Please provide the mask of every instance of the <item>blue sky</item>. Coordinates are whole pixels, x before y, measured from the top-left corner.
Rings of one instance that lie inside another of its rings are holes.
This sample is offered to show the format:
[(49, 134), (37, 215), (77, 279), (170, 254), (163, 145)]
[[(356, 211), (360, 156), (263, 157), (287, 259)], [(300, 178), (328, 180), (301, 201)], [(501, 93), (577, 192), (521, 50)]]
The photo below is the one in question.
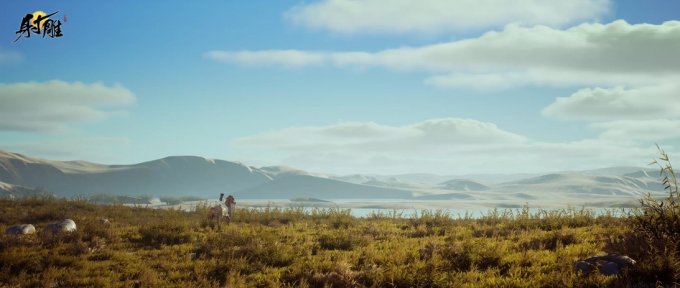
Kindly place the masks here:
[[(252, 165), (286, 165), (317, 172), (338, 173), (496, 173), (533, 172), (596, 168), (617, 165), (645, 165), (654, 155), (654, 142), (676, 155), (680, 133), (680, 56), (680, 3), (666, 0), (638, 1), (575, 0), (564, 3), (553, 1), (333, 0), (315, 1), (202, 1), (200, 6), (189, 1), (167, 1), (154, 5), (128, 1), (0, 1), (0, 81), (0, 149), (51, 159), (82, 160), (114, 164), (135, 163), (172, 155), (193, 155), (239, 161)], [(22, 16), (40, 9), (63, 21), (61, 38), (23, 38), (13, 44)]]

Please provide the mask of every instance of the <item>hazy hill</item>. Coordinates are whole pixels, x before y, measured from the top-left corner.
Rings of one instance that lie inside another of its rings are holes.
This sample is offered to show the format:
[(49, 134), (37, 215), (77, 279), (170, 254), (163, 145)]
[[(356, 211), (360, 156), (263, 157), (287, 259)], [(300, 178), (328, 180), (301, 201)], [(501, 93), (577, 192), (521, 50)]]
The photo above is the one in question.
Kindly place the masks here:
[(376, 187), (351, 183), (332, 179), (323, 178), (306, 175), (290, 175), (287, 177), (281, 177), (258, 186), (242, 190), (235, 194), (236, 197), (247, 198), (282, 199), (304, 197), (312, 197), (325, 199), (342, 198), (412, 198), (412, 193), (404, 190)]
[(258, 169), (262, 171), (268, 175), (273, 178), (278, 177), (294, 175), (309, 175), (311, 174), (306, 171), (286, 166), (265, 166), (267, 167), (262, 167)]
[(54, 161), (31, 158), (20, 154), (0, 152), (0, 181), (10, 184), (31, 187), (41, 187), (60, 196), (90, 195), (99, 193), (122, 194), (177, 195), (195, 195), (213, 198), (220, 193), (231, 193), (245, 188), (252, 187), (271, 180), (270, 176), (259, 170), (239, 163), (188, 156), (177, 156), (131, 165), (102, 165), (77, 161)]
[(596, 169), (580, 171), (574, 171), (572, 172), (593, 176), (625, 176), (623, 175), (644, 171), (648, 172), (653, 171), (658, 173), (656, 169), (651, 168), (647, 168), (628, 166), (618, 166), (616, 167), (611, 167)]
[[(284, 166), (274, 166), (257, 168), (234, 162), (191, 156), (176, 156), (130, 165), (105, 165), (81, 161), (56, 161), (33, 158), (19, 154), (0, 151), (0, 197), (28, 195), (48, 191), (60, 196), (94, 195), (104, 193), (118, 195), (197, 196), (209, 199), (216, 199), (220, 193), (233, 194), (239, 198), (268, 199), (287, 199), (305, 197), (328, 199), (407, 199), (473, 201), (483, 201), (506, 205), (526, 202), (545, 203), (552, 201), (556, 203), (579, 205), (585, 202), (610, 203), (634, 202), (647, 193), (660, 196), (665, 195), (657, 171), (634, 167), (615, 167), (592, 170), (554, 173), (520, 178), (524, 174), (500, 175), (495, 174), (477, 175), (473, 178), (427, 174), (323, 176)], [(513, 179), (508, 182), (482, 181), (474, 179)]]
[(584, 197), (591, 196), (628, 196), (639, 197), (643, 196), (647, 193), (661, 195), (665, 194), (659, 178), (651, 177), (646, 171), (639, 171), (627, 175), (634, 175), (637, 177), (625, 176), (595, 176), (578, 173), (557, 173), (549, 174), (517, 181), (504, 183), (493, 188), (498, 189), (529, 193), (539, 191), (547, 191), (554, 195), (559, 194), (566, 196)]
[(2, 182), (0, 182), (0, 197), (9, 197), (9, 195), (12, 195), (12, 191), (13, 191), (15, 186), (14, 185)]
[(355, 184), (314, 176), (302, 170), (280, 166), (257, 168), (244, 165), (239, 163), (191, 156), (174, 156), (132, 165), (104, 165), (80, 161), (55, 161), (33, 158), (19, 154), (0, 151), (0, 191), (6, 191), (7, 196), (15, 186), (40, 187), (61, 196), (93, 195), (102, 193), (120, 195), (143, 195), (166, 196), (194, 195), (210, 199), (218, 197), (219, 193), (233, 194), (241, 198), (271, 198), (286, 199), (296, 197), (339, 198), (411, 198), (411, 192), (394, 189)]
[(479, 191), (488, 190), (490, 187), (475, 181), (464, 179), (454, 179), (438, 184), (444, 189), (450, 190), (465, 191)]

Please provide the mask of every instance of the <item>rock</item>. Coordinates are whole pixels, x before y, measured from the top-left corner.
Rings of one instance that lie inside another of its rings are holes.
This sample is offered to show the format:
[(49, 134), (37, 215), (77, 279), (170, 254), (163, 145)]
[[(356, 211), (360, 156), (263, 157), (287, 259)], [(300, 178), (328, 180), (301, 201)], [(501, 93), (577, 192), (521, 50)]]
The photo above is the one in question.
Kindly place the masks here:
[(577, 263), (576, 261), (575, 267), (578, 271), (579, 270), (584, 273), (590, 273), (595, 267), (594, 265), (588, 262), (584, 261), (578, 261)]
[(30, 234), (34, 234), (36, 231), (35, 227), (31, 224), (22, 224), (18, 225), (12, 226), (6, 229), (6, 234), (23, 235)]
[(636, 261), (629, 257), (624, 255), (613, 254), (609, 254), (611, 255), (599, 256), (600, 260), (608, 261), (609, 262), (613, 262), (617, 264), (619, 268), (625, 268), (631, 266), (633, 266), (636, 262)]
[(619, 274), (620, 270), (619, 266), (614, 262), (604, 261), (601, 264), (599, 271), (603, 274), (608, 276), (615, 275)]
[(598, 271), (604, 275), (618, 275), (624, 269), (634, 265), (636, 261), (629, 257), (624, 255), (612, 254), (607, 255), (591, 257), (581, 261), (575, 262), (575, 268), (585, 273), (589, 273), (594, 270), (595, 267), (599, 267)]
[(63, 232), (72, 232), (76, 230), (76, 225), (74, 221), (70, 219), (66, 219), (62, 221), (49, 224), (42, 230), (45, 232), (49, 232), (55, 234)]

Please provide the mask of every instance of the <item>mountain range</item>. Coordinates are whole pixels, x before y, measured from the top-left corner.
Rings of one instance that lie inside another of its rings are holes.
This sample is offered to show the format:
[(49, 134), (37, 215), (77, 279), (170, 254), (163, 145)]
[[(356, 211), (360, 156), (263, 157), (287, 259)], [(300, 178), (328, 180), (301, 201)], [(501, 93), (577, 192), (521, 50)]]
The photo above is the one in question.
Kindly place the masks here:
[(601, 206), (609, 207), (634, 202), (648, 193), (657, 196), (665, 195), (657, 171), (638, 167), (613, 167), (593, 170), (560, 172), (544, 174), (513, 174), (443, 175), (421, 174), (383, 175), (332, 175), (314, 174), (298, 169), (283, 166), (257, 167), (248, 166), (241, 163), (191, 156), (173, 156), (131, 165), (106, 165), (82, 161), (58, 161), (35, 158), (16, 153), (0, 151), (0, 197), (18, 197), (38, 191), (51, 193), (63, 197), (90, 196), (98, 194), (123, 195), (184, 196), (196, 196), (210, 199), (217, 198), (220, 193), (231, 194), (240, 199), (285, 199), (310, 197), (324, 199), (402, 199), (406, 201), (451, 201), (494, 206), (515, 205), (527, 202)]

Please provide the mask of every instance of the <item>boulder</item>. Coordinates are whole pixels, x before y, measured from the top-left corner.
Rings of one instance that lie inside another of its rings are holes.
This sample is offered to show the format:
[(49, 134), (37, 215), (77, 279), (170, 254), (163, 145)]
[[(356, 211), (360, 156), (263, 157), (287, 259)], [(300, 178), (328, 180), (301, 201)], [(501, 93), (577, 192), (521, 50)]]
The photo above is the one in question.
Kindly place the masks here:
[(579, 261), (575, 263), (575, 268), (580, 271), (584, 273), (590, 273), (595, 267), (594, 265), (588, 262), (584, 261)]
[(619, 274), (620, 270), (620, 268), (615, 262), (603, 261), (600, 266), (600, 267), (599, 271), (603, 274), (608, 276), (615, 275)]
[(74, 221), (70, 219), (66, 219), (61, 221), (49, 224), (42, 231), (47, 232), (55, 234), (63, 232), (72, 232), (76, 230), (76, 225)]
[(30, 234), (34, 234), (36, 231), (35, 227), (31, 224), (21, 224), (19, 225), (15, 225), (10, 227), (5, 230), (6, 234), (23, 235)]
[(602, 256), (597, 256), (593, 258), (598, 258), (603, 261), (614, 262), (620, 268), (625, 268), (631, 266), (633, 266), (636, 262), (636, 261), (629, 257), (624, 255), (612, 254), (608, 255)]
[(590, 257), (584, 260), (579, 261), (575, 263), (575, 268), (580, 271), (584, 273), (589, 273), (599, 266), (598, 271), (604, 275), (617, 275), (621, 273), (622, 269), (624, 269), (634, 265), (636, 261), (629, 257), (624, 255), (612, 254), (607, 255)]

